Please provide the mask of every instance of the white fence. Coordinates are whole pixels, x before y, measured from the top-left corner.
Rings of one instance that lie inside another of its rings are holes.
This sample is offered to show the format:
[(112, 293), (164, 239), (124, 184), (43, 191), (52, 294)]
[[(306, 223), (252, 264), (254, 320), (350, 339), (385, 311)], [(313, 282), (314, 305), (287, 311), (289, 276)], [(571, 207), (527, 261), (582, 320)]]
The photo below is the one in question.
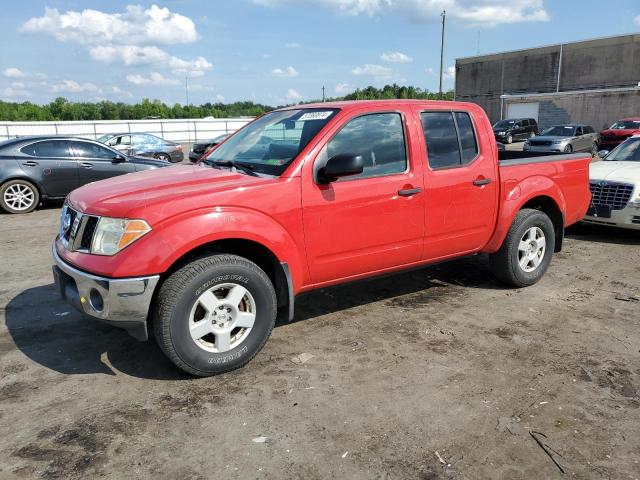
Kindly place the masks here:
[(7, 122), (0, 122), (0, 141), (22, 136), (35, 135), (64, 135), (84, 137), (95, 139), (105, 134), (129, 132), (134, 133), (148, 133), (156, 135), (171, 141), (182, 142), (191, 142), (215, 137), (222, 134), (234, 132), (252, 120), (252, 116), (239, 118), (214, 119), (136, 120), (82, 121)]

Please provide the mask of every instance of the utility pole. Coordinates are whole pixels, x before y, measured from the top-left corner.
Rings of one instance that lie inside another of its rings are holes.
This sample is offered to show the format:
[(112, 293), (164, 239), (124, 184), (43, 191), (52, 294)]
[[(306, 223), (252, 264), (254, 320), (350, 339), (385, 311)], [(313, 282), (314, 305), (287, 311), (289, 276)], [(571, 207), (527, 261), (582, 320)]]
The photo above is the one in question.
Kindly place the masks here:
[(324, 104), (325, 100), (325, 87), (323, 84), (322, 89), (322, 101)]
[(442, 84), (443, 80), (444, 51), (445, 28), (446, 14), (446, 10), (443, 10), (441, 14), (442, 20), (441, 43), (440, 67), (439, 88), (439, 96), (441, 100), (443, 96)]
[(188, 71), (185, 75), (185, 84), (186, 102), (186, 106), (190, 105), (189, 104), (189, 100), (188, 83)]

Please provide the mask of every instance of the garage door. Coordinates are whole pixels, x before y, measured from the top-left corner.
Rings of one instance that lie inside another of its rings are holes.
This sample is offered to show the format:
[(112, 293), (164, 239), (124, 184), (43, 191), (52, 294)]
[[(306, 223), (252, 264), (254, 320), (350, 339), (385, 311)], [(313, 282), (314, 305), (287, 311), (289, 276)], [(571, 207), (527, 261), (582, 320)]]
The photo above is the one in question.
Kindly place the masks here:
[(507, 106), (507, 118), (533, 118), (538, 122), (539, 106), (539, 102), (530, 102), (528, 103), (509, 103)]

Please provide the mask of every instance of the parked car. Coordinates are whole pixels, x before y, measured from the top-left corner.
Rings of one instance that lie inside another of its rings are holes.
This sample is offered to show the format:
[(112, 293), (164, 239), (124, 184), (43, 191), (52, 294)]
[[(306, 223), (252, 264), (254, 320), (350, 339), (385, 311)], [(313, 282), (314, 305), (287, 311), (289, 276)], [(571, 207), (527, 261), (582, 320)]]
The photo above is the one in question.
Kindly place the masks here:
[[(588, 178), (590, 154), (527, 158), (523, 152), (497, 152), (487, 114), (476, 104), (455, 102), (383, 100), (366, 102), (338, 102), (289, 107), (267, 113), (233, 135), (196, 166), (177, 166), (172, 176), (153, 171), (135, 175), (123, 182), (116, 179), (85, 186), (71, 193), (64, 208), (60, 232), (53, 244), (55, 281), (63, 297), (82, 312), (126, 329), (138, 339), (147, 339), (150, 325), (161, 350), (180, 368), (194, 375), (206, 376), (241, 367), (258, 353), (269, 337), (278, 313), (292, 320), (296, 294), (321, 287), (481, 252), (489, 254), (491, 271), (501, 281), (520, 288), (538, 282), (549, 266), (553, 252), (562, 249), (564, 227), (583, 219), (590, 200)], [(80, 218), (80, 229), (70, 227)]]
[(493, 125), (493, 131), (497, 141), (503, 143), (510, 144), (515, 141), (522, 140), (533, 137), (538, 134), (538, 128), (537, 121), (532, 118), (527, 119), (512, 119), (500, 120)]
[(154, 135), (143, 133), (121, 133), (101, 136), (98, 141), (126, 154), (141, 157), (150, 157), (174, 163), (178, 163), (182, 161), (184, 157), (182, 146), (177, 143), (168, 141)]
[(640, 117), (634, 117), (630, 118), (627, 118), (616, 121), (611, 127), (600, 132), (598, 148), (602, 150), (612, 150), (627, 139), (633, 135), (640, 133)]
[(28, 213), (35, 209), (41, 200), (61, 199), (74, 189), (88, 183), (136, 171), (152, 169), (169, 165), (165, 162), (148, 158), (129, 157), (124, 154), (95, 141), (72, 137), (31, 136), (8, 140), (0, 143), (0, 207), (10, 213)]
[(640, 135), (630, 138), (610, 152), (599, 162), (590, 165), (590, 187), (592, 195), (592, 202), (584, 221), (590, 223), (594, 223), (630, 229), (640, 230)]
[(194, 162), (198, 161), (201, 157), (213, 147), (219, 144), (227, 138), (231, 134), (224, 134), (209, 140), (201, 141), (194, 143), (190, 151), (188, 156), (190, 161)]
[(505, 151), (506, 149), (505, 145), (503, 143), (497, 142), (497, 145), (498, 151)]
[(540, 135), (526, 140), (522, 150), (528, 151), (543, 152), (562, 152), (566, 153), (579, 152), (590, 152), (592, 157), (597, 155), (598, 151), (598, 135), (591, 126), (580, 124), (555, 125), (543, 131)]

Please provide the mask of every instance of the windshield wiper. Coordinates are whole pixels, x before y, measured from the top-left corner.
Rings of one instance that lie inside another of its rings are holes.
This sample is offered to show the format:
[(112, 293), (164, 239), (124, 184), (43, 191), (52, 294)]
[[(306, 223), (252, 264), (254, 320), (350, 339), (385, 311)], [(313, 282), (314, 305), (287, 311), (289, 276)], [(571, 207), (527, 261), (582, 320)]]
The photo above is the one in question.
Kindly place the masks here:
[(246, 174), (253, 176), (260, 176), (254, 171), (254, 167), (243, 163), (238, 163), (231, 160), (213, 160), (211, 163), (216, 166), (228, 167), (232, 169), (240, 170)]

